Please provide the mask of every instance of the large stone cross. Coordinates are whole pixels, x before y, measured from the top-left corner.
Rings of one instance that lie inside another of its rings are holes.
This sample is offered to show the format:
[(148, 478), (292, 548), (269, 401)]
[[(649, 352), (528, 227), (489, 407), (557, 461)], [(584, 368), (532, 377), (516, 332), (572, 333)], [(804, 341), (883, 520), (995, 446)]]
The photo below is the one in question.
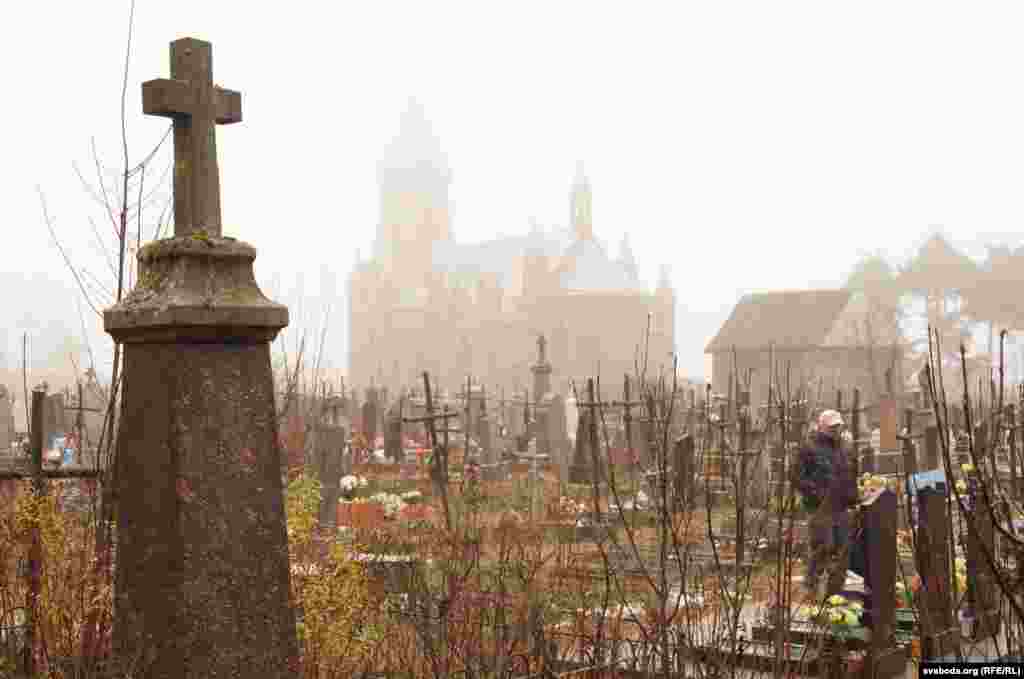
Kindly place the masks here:
[(221, 236), (221, 220), (219, 180), (215, 138), (215, 125), (241, 122), (241, 93), (214, 86), (212, 76), (212, 47), (210, 43), (192, 38), (182, 38), (170, 44), (171, 78), (146, 81), (142, 87), (144, 114), (172, 117), (174, 128), (174, 201), (175, 237), (202, 232), (214, 237)]

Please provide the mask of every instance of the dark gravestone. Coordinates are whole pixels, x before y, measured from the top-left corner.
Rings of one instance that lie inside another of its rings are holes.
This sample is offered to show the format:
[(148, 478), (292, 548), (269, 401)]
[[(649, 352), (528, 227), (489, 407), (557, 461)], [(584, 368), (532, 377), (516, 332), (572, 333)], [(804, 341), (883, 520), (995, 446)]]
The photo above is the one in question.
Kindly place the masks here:
[(124, 301), (104, 312), (105, 330), (124, 345), (123, 393), (117, 457), (117, 541), (114, 652), (140, 676), (179, 679), (183, 677), (294, 677), (298, 655), (294, 612), (291, 605), (289, 562), (270, 343), (288, 322), (287, 308), (269, 301), (257, 287), (253, 271), (254, 247), (221, 235), (214, 124), (240, 120), (240, 95), (212, 85), (211, 44), (188, 38), (171, 43), (171, 80), (150, 81), (143, 85), (144, 112), (174, 118), (175, 236), (148, 244), (138, 252), (139, 282)]
[(872, 632), (866, 663), (866, 676), (883, 677), (903, 676), (906, 666), (906, 652), (896, 647), (894, 642), (895, 620), (895, 599), (894, 595), (898, 566), (896, 523), (891, 519), (897, 511), (897, 496), (889, 490), (884, 490), (871, 502), (862, 506), (863, 518), (862, 548), (864, 557), (863, 572), (865, 583), (871, 592), (866, 608)]
[(676, 511), (696, 508), (695, 455), (694, 437), (688, 434), (676, 440), (674, 448), (674, 456), (673, 467), (676, 473), (675, 483), (676, 493)]
[(371, 389), (367, 391), (367, 399), (362, 406), (362, 420), (363, 432), (366, 437), (368, 446), (372, 453), (375, 448), (375, 443), (377, 436), (378, 405), (375, 391)]
[(398, 409), (398, 404), (394, 404), (389, 411), (386, 419), (385, 438), (385, 453), (386, 457), (397, 463), (404, 460), (404, 451), (402, 441), (402, 418)]
[(575, 484), (589, 484), (593, 476), (593, 466), (590, 451), (590, 421), (591, 417), (589, 411), (580, 411), (577, 425), (577, 432), (572, 464), (569, 469), (569, 482)]
[(340, 481), (344, 471), (344, 459), (346, 443), (346, 430), (341, 426), (323, 425), (317, 438), (317, 471), (321, 486), (320, 523), (321, 527), (336, 527), (337, 519), (337, 504), (340, 498)]
[(918, 573), (922, 579), (923, 605), (919, 606), (922, 637), (922, 659), (928, 659), (953, 655), (958, 652), (960, 632), (954, 621), (949, 562), (949, 545), (945, 493), (933, 488), (924, 488), (917, 493), (918, 517), (916, 555)]

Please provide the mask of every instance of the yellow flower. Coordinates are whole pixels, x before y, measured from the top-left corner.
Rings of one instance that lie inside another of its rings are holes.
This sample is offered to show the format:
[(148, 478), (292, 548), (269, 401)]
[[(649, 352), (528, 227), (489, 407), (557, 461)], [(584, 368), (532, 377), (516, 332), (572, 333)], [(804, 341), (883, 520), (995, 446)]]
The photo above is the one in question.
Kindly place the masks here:
[(956, 489), (959, 493), (966, 493), (967, 489), (967, 483), (963, 480), (958, 480), (955, 485)]
[(837, 594), (831, 596), (827, 599), (827, 603), (832, 606), (840, 606), (848, 602), (843, 596)]
[(961, 470), (965, 473), (970, 473), (975, 471), (974, 465), (970, 463), (965, 463), (961, 465)]
[(843, 611), (836, 610), (829, 612), (829, 621), (833, 624), (839, 624), (845, 621), (845, 615)]

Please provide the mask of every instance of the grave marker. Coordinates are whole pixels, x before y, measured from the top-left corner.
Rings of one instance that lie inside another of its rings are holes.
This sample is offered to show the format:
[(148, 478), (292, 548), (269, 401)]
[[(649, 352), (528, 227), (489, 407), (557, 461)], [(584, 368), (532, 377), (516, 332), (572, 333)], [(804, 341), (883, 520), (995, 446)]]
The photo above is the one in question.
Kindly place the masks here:
[(211, 43), (188, 38), (171, 42), (171, 78), (143, 84), (143, 106), (147, 114), (171, 117), (174, 122), (175, 236), (148, 244), (138, 252), (139, 283), (121, 303), (104, 311), (105, 330), (125, 349), (117, 476), (117, 541), (114, 652), (142, 663), (133, 669), (146, 677), (293, 677), (298, 656), (294, 612), (292, 606), (279, 444), (269, 344), (288, 323), (288, 309), (267, 299), (257, 287), (252, 267), (256, 249), (235, 239), (222, 237), (214, 125), (240, 121), (240, 94), (213, 86)]
[(918, 521), (917, 525), (916, 566), (922, 581), (923, 605), (919, 606), (920, 615), (923, 659), (946, 657), (956, 654), (959, 649), (960, 632), (953, 615), (953, 603), (949, 557), (948, 523), (946, 513), (946, 494), (936, 488), (922, 488), (917, 493)]

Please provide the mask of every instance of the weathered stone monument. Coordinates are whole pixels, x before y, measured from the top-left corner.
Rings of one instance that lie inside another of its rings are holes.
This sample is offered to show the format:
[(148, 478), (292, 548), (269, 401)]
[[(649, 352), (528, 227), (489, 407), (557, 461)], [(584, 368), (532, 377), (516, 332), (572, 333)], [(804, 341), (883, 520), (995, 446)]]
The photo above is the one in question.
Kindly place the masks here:
[(376, 439), (378, 432), (379, 405), (378, 400), (378, 392), (375, 388), (371, 387), (366, 390), (366, 399), (361, 408), (362, 425), (364, 433), (371, 451), (374, 449)]
[(537, 362), (530, 368), (533, 375), (533, 391), (535, 402), (535, 434), (537, 442), (537, 454), (550, 456), (552, 452), (551, 427), (552, 394), (550, 379), (552, 367), (546, 356), (546, 341), (544, 336), (540, 335), (537, 341), (538, 355)]
[(331, 419), (319, 423), (316, 440), (316, 464), (318, 479), (321, 485), (321, 497), (319, 517), (321, 527), (337, 527), (337, 504), (340, 498), (340, 480), (344, 474), (345, 466), (346, 431), (344, 427), (333, 423)]
[(591, 413), (586, 410), (581, 410), (577, 419), (577, 430), (572, 463), (569, 468), (569, 482), (575, 484), (587, 484), (591, 482), (594, 473), (592, 457), (590, 452), (591, 434)]
[(174, 236), (148, 244), (138, 252), (139, 282), (124, 301), (104, 312), (105, 330), (124, 347), (123, 400), (118, 445), (116, 597), (114, 651), (139, 676), (179, 679), (183, 677), (295, 677), (298, 654), (290, 580), (279, 445), (269, 344), (288, 323), (288, 308), (269, 301), (259, 289), (253, 273), (254, 247), (222, 234), (214, 126), (241, 121), (241, 94), (213, 85), (211, 43), (185, 37), (170, 44), (171, 78), (143, 83), (143, 112), (174, 120)]

